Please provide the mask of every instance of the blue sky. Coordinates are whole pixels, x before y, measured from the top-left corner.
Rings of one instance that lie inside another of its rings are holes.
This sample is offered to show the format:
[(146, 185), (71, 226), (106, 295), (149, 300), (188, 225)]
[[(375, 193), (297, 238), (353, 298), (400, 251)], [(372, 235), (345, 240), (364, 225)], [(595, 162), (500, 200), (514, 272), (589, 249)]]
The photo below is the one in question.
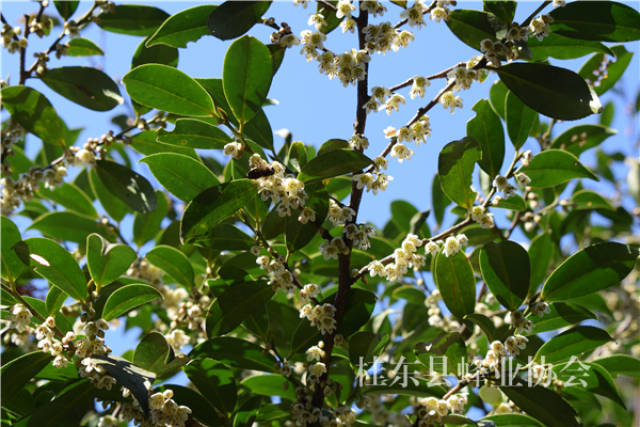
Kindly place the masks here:
[[(308, 63), (299, 52), (299, 46), (287, 51), (283, 64), (274, 79), (269, 96), (280, 103), (265, 109), (274, 130), (288, 128), (295, 139), (318, 146), (329, 138), (347, 138), (351, 135), (355, 111), (355, 86), (344, 88), (341, 83), (318, 73), (315, 63)], [(426, 144), (414, 149), (415, 156), (401, 164), (390, 158), (388, 173), (394, 177), (387, 191), (376, 196), (366, 192), (359, 219), (381, 226), (389, 219), (389, 202), (399, 199), (407, 200), (421, 210), (429, 208), (431, 180), (435, 172), (439, 150), (448, 142), (465, 136), (465, 123), (475, 115), (471, 109), (478, 99), (486, 98), (491, 84), (497, 78), (492, 75), (483, 83), (474, 83), (471, 89), (462, 93), (464, 108), (452, 115), (438, 105), (431, 111), (432, 135)], [(479, 53), (460, 42), (448, 29), (446, 24), (429, 21), (425, 29), (415, 31), (416, 39), (407, 49), (374, 56), (370, 66), (370, 85), (391, 86), (417, 74), (430, 75)], [(81, 34), (99, 44), (107, 54), (103, 57), (52, 59), (50, 66), (79, 65), (99, 67), (118, 81), (130, 68), (131, 56), (143, 38), (104, 32), (92, 24)], [(118, 114), (131, 112), (125, 105), (106, 113), (91, 111), (55, 94), (37, 79), (30, 79), (27, 84), (47, 95), (54, 106), (70, 128), (84, 127), (78, 143), (83, 143), (88, 137), (97, 137), (113, 128), (110, 118)], [(179, 68), (193, 77), (221, 77), (224, 54), (230, 43), (221, 41), (211, 36), (206, 36), (180, 51)], [(398, 112), (389, 116), (384, 112), (373, 113), (368, 119), (366, 135), (372, 144), (367, 153), (374, 158), (386, 144), (382, 130), (388, 126), (400, 127), (444, 85), (444, 80), (433, 81), (424, 99), (410, 100), (407, 88), (402, 92), (408, 101)], [(626, 106), (610, 92), (602, 96), (602, 104), (613, 99), (618, 113), (612, 126), (619, 130), (619, 134), (607, 140), (601, 147), (606, 151), (621, 151), (629, 155), (638, 155), (638, 147), (633, 148), (633, 139), (625, 133), (630, 121), (623, 113)], [(308, 15), (313, 11), (312, 6), (306, 9), (283, 2), (275, 2), (266, 14), (288, 23), (296, 34), (307, 28)], [(621, 83), (624, 92), (633, 99), (638, 89), (639, 75), (638, 43), (628, 43), (626, 47), (636, 53)], [(2, 1), (2, 12), (14, 26), (23, 12), (37, 10), (34, 2), (12, 2)], [(329, 36), (326, 45), (337, 53), (358, 45), (354, 34), (343, 35), (337, 30)], [(17, 83), (18, 57), (3, 50), (1, 63), (3, 80), (10, 74), (12, 83)], [(154, 5), (172, 14), (198, 3), (186, 2), (130, 2)], [(520, 2), (515, 20), (522, 21), (540, 2)], [(117, 354), (131, 346), (137, 331), (122, 340), (109, 341)], [(249, 32), (267, 44), (272, 30), (258, 24)], [(586, 58), (568, 61), (551, 60), (553, 64), (577, 70)], [(32, 38), (27, 64), (31, 64), (33, 51), (42, 50), (49, 44)], [(389, 13), (384, 17), (394, 23), (399, 20), (399, 8), (387, 1)], [(481, 2), (460, 1), (458, 8), (481, 8)], [(612, 189), (608, 184), (584, 183), (607, 194)], [(156, 187), (160, 188), (145, 165), (139, 164), (137, 170), (150, 178)], [(513, 155), (511, 145), (507, 143), (505, 169)], [(586, 154), (581, 158), (586, 165), (594, 164), (593, 154)], [(82, 2), (75, 16), (79, 16), (90, 6), (90, 2)], [(31, 153), (36, 153), (38, 139), (30, 135)], [(130, 235), (131, 217), (124, 221), (125, 236)], [(598, 123), (598, 116), (592, 116), (576, 123)], [(556, 135), (575, 123), (558, 124)], [(537, 143), (530, 139), (524, 147), (537, 151)], [(23, 232), (28, 223), (20, 221), (19, 226)], [(283, 140), (275, 135), (276, 146)], [(624, 170), (618, 170), (620, 179), (624, 177)], [(32, 230), (24, 235), (37, 235)], [(48, 13), (55, 12), (52, 5)]]

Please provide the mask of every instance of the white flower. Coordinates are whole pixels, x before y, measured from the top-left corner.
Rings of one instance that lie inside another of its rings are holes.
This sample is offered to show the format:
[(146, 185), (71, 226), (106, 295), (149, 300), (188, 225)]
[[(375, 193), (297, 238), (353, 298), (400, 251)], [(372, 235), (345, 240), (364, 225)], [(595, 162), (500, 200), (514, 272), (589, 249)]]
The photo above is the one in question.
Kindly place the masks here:
[(426, 77), (416, 75), (413, 79), (413, 83), (410, 92), (410, 96), (413, 100), (417, 97), (424, 97), (426, 89), (426, 87), (430, 85), (430, 81), (425, 78)]
[(455, 108), (463, 108), (463, 103), (461, 98), (454, 95), (452, 91), (447, 91), (441, 96), (439, 101), (445, 109), (449, 109), (451, 113), (454, 113)]
[(344, 17), (350, 18), (353, 11), (357, 8), (353, 5), (352, 5), (350, 0), (339, 0), (336, 6), (336, 10), (335, 14), (338, 19), (342, 19)]
[(385, 107), (387, 114), (391, 114), (392, 110), (399, 111), (399, 105), (401, 104), (405, 104), (405, 98), (401, 95), (396, 93), (396, 94), (391, 95), (387, 101), (385, 103)]
[(414, 152), (405, 145), (401, 143), (396, 143), (393, 147), (391, 151), (391, 156), (398, 159), (401, 164), (405, 159), (410, 159)]
[(321, 362), (317, 362), (309, 367), (309, 373), (313, 376), (317, 378), (320, 378), (323, 374), (327, 372), (326, 366), (325, 364)]
[(312, 361), (316, 360), (318, 361), (325, 357), (325, 351), (321, 348), (318, 346), (313, 346), (306, 350), (307, 359), (308, 361)]
[(235, 159), (237, 159), (241, 158), (242, 152), (242, 144), (239, 142), (232, 142), (226, 144), (223, 149), (223, 153), (226, 155), (230, 155), (231, 156)]
[(457, 254), (461, 248), (460, 243), (457, 238), (453, 236), (449, 236), (446, 240), (444, 244), (444, 248), (443, 252), (448, 258)]

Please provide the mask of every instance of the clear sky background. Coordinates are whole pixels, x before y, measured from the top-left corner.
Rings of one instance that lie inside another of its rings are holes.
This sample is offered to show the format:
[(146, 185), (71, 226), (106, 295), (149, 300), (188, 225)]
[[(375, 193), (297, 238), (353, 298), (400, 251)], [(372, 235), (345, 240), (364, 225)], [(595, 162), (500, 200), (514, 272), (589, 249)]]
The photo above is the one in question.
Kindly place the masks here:
[[(344, 88), (338, 80), (331, 80), (317, 71), (317, 62), (307, 62), (297, 46), (287, 51), (282, 65), (274, 78), (269, 95), (280, 104), (264, 108), (274, 130), (285, 128), (291, 131), (294, 139), (319, 146), (329, 138), (349, 138), (352, 133), (355, 110), (356, 86)], [(365, 193), (359, 217), (360, 221), (370, 221), (380, 227), (390, 218), (389, 203), (400, 198), (409, 201), (422, 211), (431, 207), (431, 181), (436, 170), (439, 150), (448, 142), (466, 136), (466, 122), (476, 114), (471, 109), (477, 100), (488, 97), (488, 91), (496, 76), (492, 75), (483, 83), (474, 83), (470, 90), (462, 92), (464, 108), (452, 115), (438, 104), (430, 113), (433, 134), (425, 146), (413, 147), (415, 154), (412, 159), (401, 164), (390, 158), (388, 173), (394, 177), (385, 193)], [(408, 48), (382, 55), (374, 54), (370, 66), (369, 86), (392, 86), (417, 74), (430, 75), (480, 53), (460, 42), (448, 29), (444, 22), (438, 23), (428, 20), (427, 25), (420, 30), (412, 29), (417, 39)], [(638, 156), (638, 130), (631, 127), (628, 112), (640, 85), (639, 46), (637, 42), (625, 45), (635, 53), (627, 72), (618, 85), (621, 95), (609, 91), (601, 99), (603, 105), (611, 99), (617, 105), (613, 126), (619, 133), (600, 145), (606, 152), (620, 151), (629, 156)], [(103, 57), (52, 59), (48, 66), (78, 65), (99, 67), (117, 81), (130, 70), (131, 56), (144, 38), (105, 32), (92, 23), (81, 35), (96, 42), (107, 54)], [(76, 144), (82, 144), (90, 137), (97, 137), (116, 127), (109, 120), (120, 113), (132, 114), (128, 97), (121, 85), (126, 104), (106, 113), (89, 110), (54, 93), (37, 79), (30, 79), (27, 84), (44, 93), (70, 128), (85, 128)], [(211, 36), (206, 36), (180, 50), (179, 69), (194, 77), (221, 78), (224, 55), (231, 41), (223, 42)], [(388, 126), (401, 127), (445, 85), (445, 80), (435, 80), (427, 91), (426, 98), (410, 100), (407, 88), (401, 92), (408, 102), (389, 117), (385, 112), (372, 113), (368, 118), (366, 134), (371, 144), (366, 154), (375, 157), (387, 144), (382, 131)], [(278, 0), (265, 14), (288, 23), (296, 35), (308, 28), (307, 18), (315, 9), (315, 3), (305, 9)], [(37, 10), (37, 3), (25, 1), (1, 1), (2, 13), (15, 26), (22, 14)], [(338, 29), (329, 35), (326, 46), (339, 53), (358, 45), (354, 34), (343, 35)], [(12, 83), (16, 83), (18, 72), (18, 54), (10, 55), (3, 49), (1, 60), (1, 76), (5, 81), (10, 74)], [(135, 331), (124, 336), (114, 336), (108, 343), (117, 355), (133, 345), (139, 332)], [(154, 5), (171, 14), (204, 2), (125, 2)], [(27, 65), (33, 61), (32, 53), (46, 49), (51, 39), (39, 40), (31, 37)], [(540, 2), (519, 2), (515, 20), (521, 22)], [(577, 71), (589, 56), (575, 60), (561, 61), (550, 58), (551, 63)], [(575, 122), (560, 123), (554, 131), (555, 136), (575, 124), (598, 123), (598, 115)], [(266, 44), (272, 29), (257, 24), (250, 32)], [(613, 190), (610, 184), (584, 180), (585, 186), (607, 194)], [(389, 12), (382, 19), (398, 22), (401, 9), (386, 1)], [(457, 8), (482, 9), (481, 2), (459, 1)], [(38, 139), (30, 134), (28, 153), (35, 154), (39, 148)], [(594, 149), (580, 157), (587, 166), (595, 164)], [(151, 180), (155, 187), (161, 188), (142, 163), (136, 169)], [(507, 141), (504, 170), (513, 158), (512, 145)], [(130, 236), (132, 219), (130, 214), (123, 222), (124, 236)], [(23, 236), (35, 236), (37, 232), (24, 230), (29, 222), (17, 221)], [(90, 7), (90, 2), (83, 1), (73, 17), (78, 17)], [(538, 151), (537, 141), (530, 139), (523, 148)], [(620, 168), (615, 173), (623, 181), (627, 171)], [(275, 136), (276, 149), (283, 143), (282, 137)], [(632, 210), (633, 203), (627, 199), (625, 207)], [(46, 12), (56, 14), (52, 4)], [(627, 3), (637, 9), (639, 2)], [(54, 35), (61, 31), (59, 27), (53, 30)], [(433, 218), (428, 221), (433, 228)]]

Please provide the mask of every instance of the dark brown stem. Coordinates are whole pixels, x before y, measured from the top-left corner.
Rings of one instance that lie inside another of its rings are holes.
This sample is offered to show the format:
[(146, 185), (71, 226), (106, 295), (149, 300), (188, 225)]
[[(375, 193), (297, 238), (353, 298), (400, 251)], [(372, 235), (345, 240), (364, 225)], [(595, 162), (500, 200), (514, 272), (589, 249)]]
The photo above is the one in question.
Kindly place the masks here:
[[(20, 57), (19, 62), (20, 60), (19, 84), (23, 85), (26, 79), (25, 65), (26, 51), (26, 46), (20, 49), (19, 55)], [(24, 28), (24, 38), (28, 40), (29, 32), (29, 15), (24, 14), (25, 21)]]
[[(434, 0), (427, 8), (423, 13), (423, 15), (429, 14), (436, 6), (437, 4), (437, 0)], [(399, 28), (407, 23), (408, 23), (408, 19), (403, 19), (394, 25), (393, 29), (397, 29)]]

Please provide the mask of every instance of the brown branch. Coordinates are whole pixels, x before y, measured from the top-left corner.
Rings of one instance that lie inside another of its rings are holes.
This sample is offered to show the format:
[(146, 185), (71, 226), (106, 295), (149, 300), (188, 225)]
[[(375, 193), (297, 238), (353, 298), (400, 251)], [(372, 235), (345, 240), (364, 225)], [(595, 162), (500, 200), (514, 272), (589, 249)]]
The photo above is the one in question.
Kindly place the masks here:
[[(437, 0), (433, 0), (432, 2), (423, 13), (423, 15), (429, 14), (436, 6), (437, 4)], [(409, 21), (405, 18), (394, 25), (393, 29), (397, 29), (404, 25)]]
[[(458, 67), (466, 65), (466, 62), (460, 62), (446, 69), (432, 75), (424, 77), (427, 80), (432, 80), (442, 78), (446, 78), (448, 73)], [(403, 82), (389, 88), (389, 92), (394, 92), (398, 90), (409, 86), (413, 83), (414, 79), (413, 77), (408, 79)]]

